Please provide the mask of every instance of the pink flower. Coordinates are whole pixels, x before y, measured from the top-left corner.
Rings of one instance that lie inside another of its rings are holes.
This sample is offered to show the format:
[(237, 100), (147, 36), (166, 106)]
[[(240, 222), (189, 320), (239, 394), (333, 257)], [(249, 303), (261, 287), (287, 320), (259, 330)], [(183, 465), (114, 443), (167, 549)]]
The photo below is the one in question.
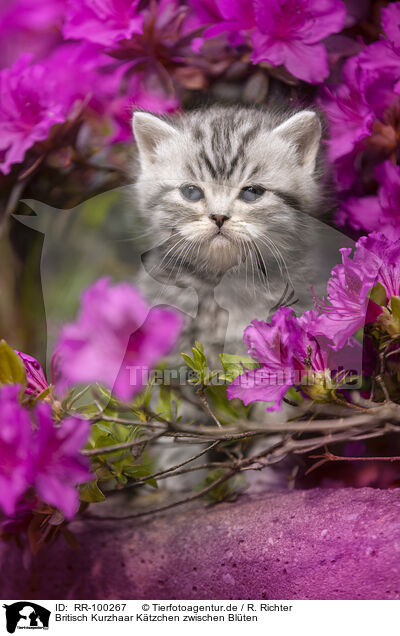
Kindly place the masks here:
[(46, 55), (61, 41), (61, 34), (60, 29), (65, 10), (66, 0), (3, 0), (0, 10), (0, 33), (2, 44), (0, 59), (0, 66), (9, 66), (15, 62), (22, 53), (31, 52), (37, 59)]
[[(161, 86), (155, 85), (148, 81), (149, 77), (144, 73), (138, 72), (130, 76), (126, 90), (126, 95), (112, 100), (108, 109), (108, 113), (113, 119), (115, 123), (115, 131), (112, 141), (114, 143), (132, 140), (132, 112), (137, 109), (142, 109), (155, 113), (167, 113), (176, 111), (180, 105), (179, 100), (174, 96), (169, 96), (163, 91)], [(154, 76), (150, 79), (155, 79)]]
[(357, 230), (363, 230), (368, 232), (379, 231), (386, 235), (389, 239), (394, 240), (400, 237), (400, 167), (395, 165), (390, 161), (386, 161), (375, 168), (375, 176), (379, 185), (377, 195), (372, 195), (361, 197), (351, 197), (342, 203), (337, 215), (337, 221), (339, 225), (348, 225)]
[(372, 195), (361, 197), (350, 197), (342, 202), (335, 216), (335, 221), (338, 226), (348, 226), (356, 230), (372, 231), (377, 229), (380, 225), (380, 219), (382, 212), (378, 197)]
[(280, 410), (283, 398), (293, 383), (292, 373), (294, 369), (293, 356), (293, 331), (298, 333), (297, 324), (292, 319), (292, 311), (288, 308), (281, 308), (273, 316), (270, 323), (254, 320), (245, 330), (243, 339), (248, 348), (248, 352), (262, 367), (249, 371), (239, 376), (227, 387), (228, 399), (239, 398), (246, 404), (256, 401), (272, 402), (276, 404), (266, 410)]
[(270, 323), (254, 320), (244, 333), (244, 341), (248, 347), (248, 353), (260, 364), (260, 368), (249, 371), (237, 377), (228, 387), (228, 399), (239, 398), (246, 404), (256, 401), (274, 402), (266, 411), (280, 410), (283, 398), (291, 386), (301, 386), (309, 380), (312, 388), (308, 391), (318, 391), (318, 385), (330, 381), (326, 374), (332, 361), (332, 352), (327, 343), (327, 339), (323, 337), (315, 338), (315, 328), (318, 318), (318, 311), (305, 312), (299, 319), (289, 307), (281, 307), (273, 316)]
[(15, 350), (15, 354), (16, 352), (22, 360), (25, 366), (27, 378), (27, 385), (25, 389), (25, 394), (30, 395), (35, 395), (39, 394), (48, 388), (48, 383), (45, 377), (43, 369), (37, 360), (33, 357), (27, 354)]
[(233, 46), (245, 43), (245, 39), (241, 34), (256, 27), (253, 5), (246, 0), (189, 0), (189, 4), (193, 9), (193, 13), (189, 16), (188, 23), (192, 28), (206, 27), (203, 31), (201, 36), (194, 41), (194, 50), (198, 50), (206, 39), (218, 36), (227, 32), (229, 41)]
[(0, 72), (0, 90), (2, 97), (0, 108), (0, 124), (2, 131), (0, 142), (0, 171), (7, 175), (13, 164), (23, 161), (26, 152), (37, 142), (46, 139), (53, 125), (64, 122), (67, 116), (66, 104), (60, 99), (57, 90), (57, 85), (54, 78), (49, 77), (45, 66), (41, 64), (30, 65), (31, 56), (23, 55), (13, 66)]
[(374, 259), (370, 259), (367, 266), (363, 259), (359, 258), (357, 248), (353, 258), (350, 258), (351, 248), (344, 248), (340, 250), (342, 257), (342, 264), (335, 266), (332, 271), (332, 276), (328, 282), (327, 289), (328, 293), (326, 302), (315, 298), (315, 305), (324, 312), (317, 319), (314, 333), (324, 335), (332, 341), (336, 350), (341, 349), (356, 332), (370, 322), (374, 322), (382, 311), (382, 307), (369, 300), (368, 294), (377, 282), (378, 270), (378, 264)]
[(11, 384), (0, 389), (0, 505), (8, 516), (15, 514), (19, 500), (29, 487), (33, 487), (45, 502), (58, 508), (70, 519), (76, 512), (79, 504), (79, 498), (74, 486), (92, 478), (88, 468), (88, 460), (80, 455), (80, 450), (87, 440), (89, 429), (89, 422), (73, 417), (67, 418), (59, 426), (54, 425), (50, 404), (39, 403), (31, 413), (19, 403), (20, 386)]
[(295, 76), (305, 81), (312, 83), (319, 83), (329, 75), (329, 69), (326, 49), (321, 41), (328, 36), (341, 30), (345, 24), (346, 10), (341, 0), (282, 0), (270, 0), (266, 2), (254, 0), (254, 11), (257, 28), (251, 35), (253, 47), (252, 61), (256, 63), (267, 61), (276, 66), (282, 64)]
[(16, 509), (17, 502), (29, 485), (32, 468), (31, 453), (31, 423), (28, 411), (19, 404), (20, 385), (5, 385), (0, 390), (0, 505), (7, 515), (12, 515)]
[(385, 288), (388, 302), (392, 296), (400, 296), (400, 239), (391, 240), (386, 236), (378, 232), (374, 232), (366, 236), (360, 238), (356, 245), (356, 251), (354, 257), (365, 269), (373, 267), (377, 269), (377, 281)]
[(400, 46), (400, 2), (395, 2), (386, 7), (381, 9), (381, 20), (383, 29), (389, 41), (395, 46)]
[(55, 49), (43, 62), (32, 64), (32, 55), (23, 55), (11, 68), (0, 71), (0, 88), (2, 95), (0, 107), (0, 124), (2, 131), (0, 142), (0, 171), (5, 174), (9, 173), (13, 164), (22, 162), (28, 150), (38, 142), (42, 142), (49, 137), (55, 124), (63, 124), (74, 117), (74, 107), (79, 107), (95, 93), (98, 100), (103, 95), (108, 86), (106, 80), (100, 81), (100, 77), (97, 73), (96, 65), (104, 61), (97, 50), (95, 56), (92, 45), (65, 44)]
[(369, 293), (376, 284), (380, 283), (386, 291), (386, 302), (389, 303), (391, 296), (400, 296), (400, 239), (392, 241), (382, 233), (374, 232), (369, 235), (359, 239), (355, 247), (354, 256), (350, 258), (350, 249), (342, 249), (342, 264), (333, 268), (331, 278), (328, 283), (328, 295), (326, 301), (321, 301), (316, 298), (315, 303), (323, 313), (317, 319), (314, 328), (314, 334), (323, 334), (332, 341), (334, 349), (337, 350), (344, 346), (353, 335), (367, 324), (376, 321), (384, 312), (383, 307), (370, 300)]
[(80, 312), (76, 322), (65, 326), (61, 334), (55, 357), (57, 387), (61, 391), (74, 384), (95, 382), (104, 383), (121, 399), (128, 400), (142, 389), (148, 378), (148, 371), (156, 365), (160, 358), (170, 352), (176, 342), (182, 326), (182, 320), (176, 312), (161, 308), (150, 308), (135, 288), (126, 283), (121, 283), (111, 286), (108, 279), (102, 278), (83, 293)]
[[(321, 105), (327, 115), (330, 131), (329, 151), (330, 157), (337, 165), (336, 177), (339, 188), (343, 190), (353, 187), (352, 195), (361, 196), (364, 188), (363, 180), (368, 183), (368, 175), (373, 172), (376, 163), (387, 157), (394, 158), (398, 142), (398, 111), (400, 107), (400, 48), (398, 44), (400, 3), (397, 2), (382, 10), (382, 24), (387, 38), (366, 46), (360, 53), (345, 62), (342, 73), (343, 82), (332, 88), (324, 90), (321, 100)], [(370, 200), (362, 203), (363, 209), (360, 213), (365, 212), (368, 204), (373, 210), (372, 224), (376, 216), (376, 208), (372, 205), (377, 202)], [(353, 198), (349, 203), (351, 210), (358, 206)], [(370, 229), (371, 224), (361, 225), (366, 229)], [(340, 221), (345, 218), (345, 214), (339, 216)], [(372, 194), (369, 188), (368, 195)]]
[(372, 109), (377, 118), (382, 118), (384, 112), (393, 102), (396, 98), (395, 91), (395, 87), (400, 77), (400, 48), (393, 47), (390, 42), (384, 40), (368, 45), (357, 57), (357, 62), (359, 67), (360, 79), (360, 87), (365, 99)]
[(51, 408), (48, 404), (41, 403), (36, 406), (35, 412), (38, 429), (34, 433), (31, 451), (33, 474), (31, 478), (31, 483), (43, 501), (60, 509), (68, 519), (72, 518), (77, 512), (79, 505), (79, 497), (75, 486), (89, 480), (93, 477), (89, 471), (88, 460), (79, 453), (87, 440), (89, 432), (89, 422), (74, 417), (70, 417), (62, 421), (60, 426), (55, 427), (52, 419)]
[[(98, 58), (96, 94), (99, 89), (102, 93), (100, 101), (105, 104), (105, 112), (116, 122), (116, 131), (111, 141), (124, 141), (128, 136), (128, 121), (134, 106), (164, 112), (169, 112), (176, 109), (180, 103), (176, 95), (175, 84), (180, 82), (184, 83), (188, 76), (201, 84), (205, 80), (204, 59), (191, 74), (183, 63), (191, 66), (194, 55), (189, 45), (194, 27), (190, 27), (188, 19), (189, 8), (177, 0), (161, 0), (144, 4), (139, 14), (137, 7), (138, 3), (125, 0), (102, 0), (98, 4), (91, 0), (86, 0), (83, 4), (75, 0), (70, 0), (70, 11), (64, 30), (64, 34), (88, 42), (96, 42)], [(120, 5), (129, 9), (129, 15), (123, 11), (117, 11), (116, 15), (124, 21), (132, 13), (140, 17), (140, 28), (114, 33), (113, 21), (108, 18)], [(71, 16), (83, 13), (82, 22), (71, 21)], [(87, 11), (90, 5), (90, 19)], [(105, 82), (107, 91), (102, 88)]]
[(352, 152), (367, 137), (371, 134), (373, 122), (376, 117), (371, 106), (364, 96), (361, 85), (359, 60), (356, 56), (345, 62), (342, 72), (343, 82), (337, 86), (335, 90), (325, 89), (320, 103), (327, 116), (330, 128), (329, 154), (332, 161), (336, 161)]
[(110, 46), (122, 40), (129, 40), (133, 34), (142, 33), (142, 15), (138, 10), (139, 0), (68, 0), (68, 9), (63, 30), (64, 38), (81, 39), (105, 46)]
[(248, 33), (253, 49), (251, 59), (255, 64), (266, 61), (275, 66), (283, 65), (295, 76), (308, 82), (319, 83), (330, 74), (326, 48), (321, 42), (328, 36), (341, 30), (345, 24), (346, 8), (340, 0), (282, 0), (270, 0), (266, 2), (255, 0), (248, 2), (244, 0), (189, 0), (198, 18), (198, 24), (209, 24), (202, 37), (210, 38), (228, 31), (231, 44), (245, 43), (244, 36)]

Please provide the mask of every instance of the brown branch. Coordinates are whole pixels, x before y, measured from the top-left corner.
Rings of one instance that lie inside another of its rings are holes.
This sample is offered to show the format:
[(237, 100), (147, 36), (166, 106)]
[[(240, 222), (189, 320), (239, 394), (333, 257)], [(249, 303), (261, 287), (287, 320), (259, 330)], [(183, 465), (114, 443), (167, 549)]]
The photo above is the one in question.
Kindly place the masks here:
[(393, 351), (388, 353), (385, 357), (386, 357), (386, 359), (396, 354), (399, 354), (400, 352), (400, 348), (397, 348), (397, 349)]
[(164, 431), (139, 441), (133, 441), (116, 444), (98, 448), (90, 449), (85, 449), (81, 450), (81, 454), (89, 457), (112, 453), (117, 451), (122, 450), (128, 449), (136, 446), (144, 445), (164, 435)]
[(85, 520), (108, 521), (120, 521), (133, 519), (165, 511), (203, 497), (216, 487), (223, 483), (232, 477), (237, 471), (233, 469), (229, 469), (226, 473), (209, 485), (198, 492), (190, 495), (180, 500), (148, 510), (120, 517), (116, 517), (88, 515), (83, 517)]
[[(213, 468), (229, 468), (232, 466), (226, 462), (207, 462), (209, 463), (200, 464), (190, 467), (182, 468), (173, 472), (172, 471), (165, 474), (161, 474), (157, 479), (162, 480), (188, 473), (193, 472), (200, 470), (205, 470)], [(146, 485), (148, 478), (143, 478), (145, 479), (128, 485), (124, 487), (124, 489), (134, 487), (138, 485)]]
[(211, 409), (209, 405), (206, 397), (205, 392), (203, 387), (201, 387), (197, 390), (197, 394), (198, 394), (202, 404), (202, 406), (205, 412), (211, 417), (218, 427), (219, 428), (223, 428), (222, 425)]
[(145, 484), (148, 480), (156, 478), (166, 478), (174, 475), (168, 474), (175, 471), (205, 454), (213, 448), (220, 443), (219, 440), (214, 442), (206, 448), (197, 454), (182, 462), (168, 469), (154, 473), (139, 480), (134, 483), (129, 485), (129, 487)]
[(355, 457), (339, 456), (332, 453), (327, 449), (323, 455), (314, 455), (309, 458), (320, 458), (325, 459), (328, 461), (387, 461), (391, 462), (400, 461), (400, 456), (384, 456), (362, 457)]
[(348, 407), (361, 412), (368, 412), (370, 409), (358, 405), (351, 402), (349, 402), (339, 397), (333, 393), (332, 395), (332, 399), (338, 404), (345, 407)]

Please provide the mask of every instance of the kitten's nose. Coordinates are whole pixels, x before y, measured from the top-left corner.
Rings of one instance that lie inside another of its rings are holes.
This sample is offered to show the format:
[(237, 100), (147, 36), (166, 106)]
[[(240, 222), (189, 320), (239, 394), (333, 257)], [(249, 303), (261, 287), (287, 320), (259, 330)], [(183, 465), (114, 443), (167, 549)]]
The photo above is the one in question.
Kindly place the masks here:
[(225, 221), (226, 221), (230, 218), (229, 217), (225, 215), (221, 215), (211, 214), (210, 217), (216, 224), (218, 228), (221, 228)]

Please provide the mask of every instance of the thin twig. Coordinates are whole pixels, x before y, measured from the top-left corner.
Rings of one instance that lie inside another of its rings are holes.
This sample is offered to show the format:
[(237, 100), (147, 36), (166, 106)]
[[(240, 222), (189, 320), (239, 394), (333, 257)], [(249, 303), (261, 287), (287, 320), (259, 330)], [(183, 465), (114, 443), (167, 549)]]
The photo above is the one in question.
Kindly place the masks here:
[(82, 449), (81, 454), (89, 457), (112, 453), (117, 451), (131, 448), (135, 446), (138, 446), (146, 444), (162, 436), (165, 432), (159, 432), (159, 433), (139, 441), (131, 441), (103, 447), (99, 448), (89, 449)]
[(396, 354), (399, 354), (400, 352), (400, 348), (397, 348), (397, 349), (393, 351), (388, 353), (387, 355), (386, 353), (386, 359)]
[(348, 456), (339, 456), (332, 453), (327, 449), (323, 455), (314, 455), (309, 457), (315, 459), (320, 458), (325, 459), (328, 461), (386, 461), (391, 462), (400, 461), (400, 456), (380, 456), (364, 457), (356, 456), (358, 457)]
[(144, 483), (149, 480), (156, 478), (160, 478), (165, 475), (167, 477), (172, 475), (167, 474), (180, 468), (202, 456), (213, 448), (220, 443), (219, 440), (214, 442), (210, 445), (197, 454), (182, 462), (168, 469), (156, 472), (150, 475), (143, 478), (139, 481), (137, 481), (133, 484), (130, 484), (130, 486), (135, 486)]
[(125, 425), (147, 427), (145, 426), (157, 427), (161, 427), (157, 424), (152, 422), (145, 422), (138, 420), (133, 420), (125, 418), (108, 416), (100, 414), (94, 418), (89, 418), (92, 423), (102, 422), (101, 421), (109, 422), (113, 422)]
[[(229, 468), (232, 466), (228, 463), (224, 462), (207, 462), (209, 463), (200, 464), (193, 466), (185, 467), (178, 470), (169, 472), (165, 474), (161, 474), (157, 479), (162, 480), (188, 473), (195, 472), (201, 470), (207, 470), (213, 468)], [(141, 480), (125, 486), (124, 488), (131, 488), (140, 485), (146, 485), (149, 478), (147, 477)]]
[(203, 387), (201, 387), (197, 390), (197, 394), (198, 394), (202, 404), (203, 408), (205, 411), (213, 420), (219, 428), (223, 428), (222, 425), (211, 409), (208, 403)]
[(195, 500), (204, 496), (212, 490), (232, 477), (237, 471), (233, 469), (229, 469), (226, 473), (209, 485), (198, 492), (190, 495), (180, 500), (155, 508), (130, 515), (126, 515), (121, 517), (115, 517), (90, 515), (82, 517), (86, 520), (107, 521), (117, 521), (128, 520), (150, 515), (155, 513), (162, 512)]

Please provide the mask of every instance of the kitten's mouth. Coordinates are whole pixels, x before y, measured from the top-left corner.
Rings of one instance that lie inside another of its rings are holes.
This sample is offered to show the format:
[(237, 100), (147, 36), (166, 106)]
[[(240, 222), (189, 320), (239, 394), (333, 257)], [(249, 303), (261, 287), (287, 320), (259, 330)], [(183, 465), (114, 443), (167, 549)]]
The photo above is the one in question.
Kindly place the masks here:
[(220, 229), (212, 236), (212, 240), (224, 241), (231, 242), (230, 238), (229, 237), (225, 232)]

